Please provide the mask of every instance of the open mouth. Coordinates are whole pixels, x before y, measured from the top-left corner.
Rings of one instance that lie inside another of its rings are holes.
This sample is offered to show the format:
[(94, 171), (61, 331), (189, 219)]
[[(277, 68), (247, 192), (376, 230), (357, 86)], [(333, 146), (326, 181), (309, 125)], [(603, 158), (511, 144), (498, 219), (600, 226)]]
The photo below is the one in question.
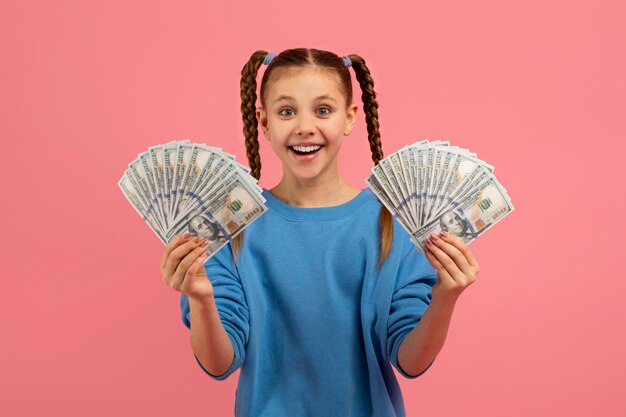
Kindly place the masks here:
[(289, 146), (290, 150), (292, 150), (295, 154), (300, 155), (312, 155), (317, 153), (324, 146), (320, 145), (317, 145), (313, 146)]

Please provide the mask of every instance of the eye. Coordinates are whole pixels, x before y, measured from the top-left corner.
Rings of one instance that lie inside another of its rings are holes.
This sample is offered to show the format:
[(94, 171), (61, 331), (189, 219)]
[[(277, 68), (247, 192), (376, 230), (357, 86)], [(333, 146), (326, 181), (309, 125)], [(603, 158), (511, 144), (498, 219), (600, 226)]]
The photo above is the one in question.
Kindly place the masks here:
[(325, 107), (321, 107), (319, 108), (320, 112), (322, 110), (326, 110), (326, 112), (322, 112), (321, 114), (326, 115), (330, 113), (331, 111), (332, 110), (328, 107), (324, 106)]
[[(279, 113), (282, 116), (289, 116), (293, 114), (293, 109), (288, 108), (284, 108), (280, 110)], [(286, 114), (283, 112), (292, 112), (292, 114)]]

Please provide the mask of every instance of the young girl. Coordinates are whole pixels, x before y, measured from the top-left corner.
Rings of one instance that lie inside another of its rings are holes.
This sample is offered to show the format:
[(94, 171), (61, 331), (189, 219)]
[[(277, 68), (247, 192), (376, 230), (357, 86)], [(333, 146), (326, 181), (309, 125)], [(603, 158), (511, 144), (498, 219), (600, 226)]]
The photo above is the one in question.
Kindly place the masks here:
[[(373, 81), (363, 59), (356, 54), (341, 58), (334, 53), (312, 49), (291, 49), (276, 55), (262, 51), (255, 52), (242, 70), (241, 90), (244, 131), (251, 175), (259, 180), (261, 167), (256, 123), (260, 123), (265, 138), (282, 162), (283, 177), (272, 189), (262, 189), (269, 210), (205, 263), (206, 240), (187, 234), (177, 236), (164, 250), (161, 268), (164, 282), (181, 293), (182, 320), (190, 330), (190, 342), (197, 362), (210, 377), (222, 381), (241, 367), (235, 405), (235, 416), (405, 416), (405, 409), (400, 389), (391, 365), (405, 378), (417, 378), (430, 367), (444, 343), (455, 303), (462, 291), (475, 280), (479, 265), (465, 243), (450, 234), (430, 237), (426, 255), (417, 251), (409, 236), (368, 188), (360, 189), (345, 182), (338, 171), (337, 158), (344, 136), (349, 135), (356, 121), (357, 105), (353, 103), (349, 67), (353, 68), (360, 83), (372, 157), (375, 165), (383, 158)], [(268, 64), (260, 88), (261, 108), (256, 108), (256, 75), (261, 64)]]

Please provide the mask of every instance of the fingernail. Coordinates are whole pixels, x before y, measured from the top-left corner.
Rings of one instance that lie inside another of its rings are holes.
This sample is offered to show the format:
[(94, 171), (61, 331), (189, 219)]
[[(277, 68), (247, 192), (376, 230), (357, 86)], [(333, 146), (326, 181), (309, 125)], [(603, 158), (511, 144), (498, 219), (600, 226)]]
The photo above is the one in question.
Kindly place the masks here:
[(430, 236), (432, 237), (431, 238), (433, 242), (435, 242), (439, 239), (437, 235), (435, 234), (434, 234)]
[(183, 239), (189, 239), (191, 237), (191, 233), (187, 232), (183, 234)]
[(206, 239), (202, 239), (204, 240), (201, 245), (203, 247), (207, 247), (208, 245), (208, 241)]
[(444, 238), (448, 238), (448, 236), (447, 232), (443, 231), (439, 234), (440, 237), (446, 239)]
[(425, 241), (425, 242), (427, 246), (431, 246), (433, 244), (428, 237)]
[(202, 241), (202, 237), (198, 236), (193, 240), (197, 243), (201, 243)]

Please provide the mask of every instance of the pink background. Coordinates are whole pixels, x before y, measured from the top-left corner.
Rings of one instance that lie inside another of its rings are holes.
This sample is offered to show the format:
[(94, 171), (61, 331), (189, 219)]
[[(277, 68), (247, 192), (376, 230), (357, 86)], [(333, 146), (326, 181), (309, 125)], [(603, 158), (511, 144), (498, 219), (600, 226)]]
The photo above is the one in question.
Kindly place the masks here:
[[(179, 295), (161, 282), (159, 264), (163, 247), (126, 200), (116, 184), (127, 164), (148, 146), (185, 138), (222, 147), (245, 163), (239, 95), (240, 70), (253, 51), (260, 49), (276, 52), (302, 46), (363, 55), (371, 69), (377, 93), (384, 150), (388, 153), (422, 139), (445, 139), (473, 151), (496, 168), (495, 174), (509, 192), (517, 210), (470, 246), (482, 266), (481, 275), (459, 300), (446, 343), (433, 368), (416, 380), (400, 379), (409, 416), (626, 416), (623, 380), (626, 375), (624, 231), (624, 153), (626, 101), (624, 7), (617, 1), (534, 1), (407, 2), (322, 1), (305, 3), (278, 1), (242, 2), (84, 1), (3, 2), (0, 8), (3, 202), (1, 206), (0, 373), (0, 416), (232, 415), (238, 372), (222, 383), (205, 377), (195, 362), (179, 312)], [(342, 149), (341, 169), (349, 182), (363, 188), (371, 166), (362, 111), (357, 128)], [(262, 186), (270, 188), (280, 179), (280, 167), (263, 142)], [(355, 82), (355, 100), (361, 99)]]

